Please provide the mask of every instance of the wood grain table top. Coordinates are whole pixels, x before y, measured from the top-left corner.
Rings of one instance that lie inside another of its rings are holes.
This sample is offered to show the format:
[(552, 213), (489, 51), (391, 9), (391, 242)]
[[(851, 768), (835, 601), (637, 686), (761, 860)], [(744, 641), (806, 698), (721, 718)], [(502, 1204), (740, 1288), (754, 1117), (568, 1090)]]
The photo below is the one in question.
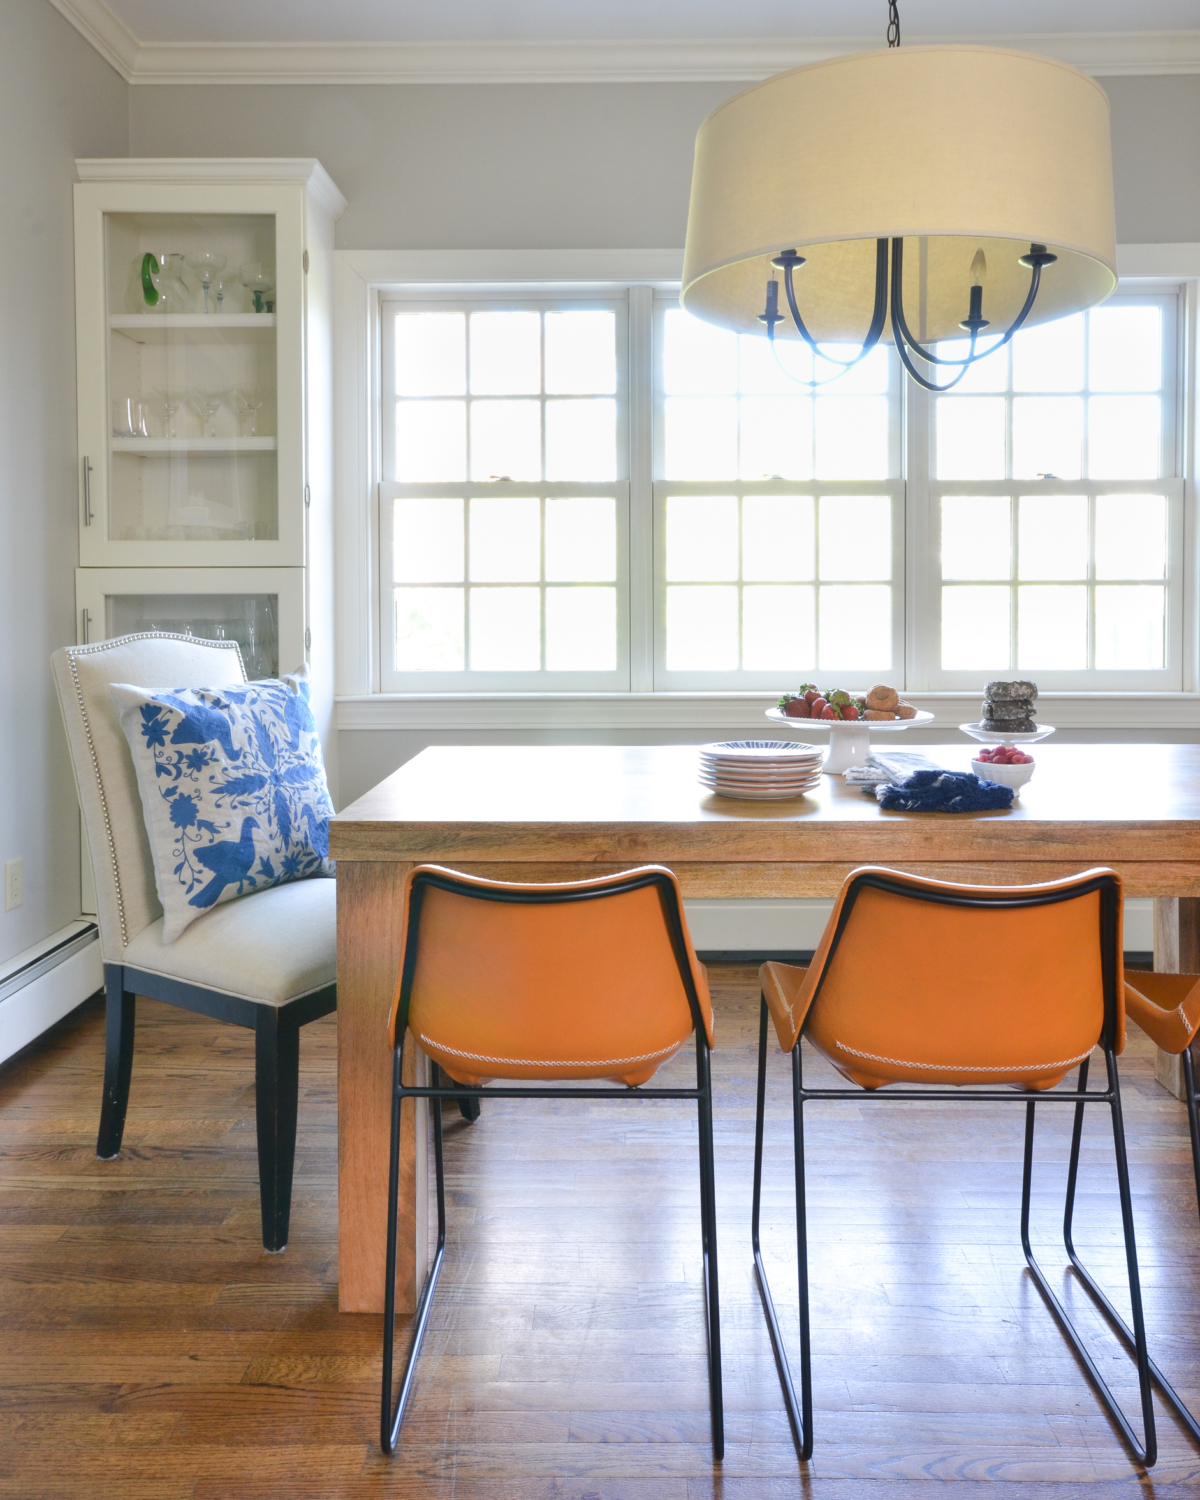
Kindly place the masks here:
[[(338, 860), (560, 860), (565, 859), (810, 861), (814, 860), (1015, 858), (1170, 861), (1200, 860), (1200, 745), (1075, 745), (1040, 743), (1033, 750), (1037, 768), (1010, 810), (973, 814), (890, 813), (839, 776), (825, 776), (811, 794), (781, 802), (736, 801), (706, 792), (697, 780), (697, 746), (543, 746), (429, 747), (331, 820), (329, 853)], [(921, 752), (951, 769), (968, 770), (977, 745), (920, 745)]]

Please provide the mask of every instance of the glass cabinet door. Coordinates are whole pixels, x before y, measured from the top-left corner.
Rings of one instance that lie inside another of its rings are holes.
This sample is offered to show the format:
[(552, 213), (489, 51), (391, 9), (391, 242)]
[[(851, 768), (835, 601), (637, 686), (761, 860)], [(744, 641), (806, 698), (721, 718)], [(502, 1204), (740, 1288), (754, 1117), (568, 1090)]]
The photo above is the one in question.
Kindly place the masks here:
[(275, 252), (275, 226), (273, 216), (105, 215), (108, 300), (108, 383), (112, 433), (107, 515), (108, 539), (115, 541), (231, 541), (278, 540), (279, 530)]
[(303, 237), (300, 189), (191, 188), (186, 191), (197, 211), (177, 211), (184, 189), (87, 183), (77, 191), (76, 262), (80, 446), (82, 465), (81, 562), (85, 565), (301, 565), (303, 561)]
[(279, 676), (278, 594), (251, 594), (111, 595), (106, 598), (105, 638), (150, 631), (187, 635), (206, 640), (237, 640), (248, 677), (254, 679)]
[(297, 668), (305, 658), (302, 570), (284, 569), (79, 569), (76, 575), (81, 644), (152, 631), (191, 636), (205, 640), (237, 640), (249, 679), (272, 677)]

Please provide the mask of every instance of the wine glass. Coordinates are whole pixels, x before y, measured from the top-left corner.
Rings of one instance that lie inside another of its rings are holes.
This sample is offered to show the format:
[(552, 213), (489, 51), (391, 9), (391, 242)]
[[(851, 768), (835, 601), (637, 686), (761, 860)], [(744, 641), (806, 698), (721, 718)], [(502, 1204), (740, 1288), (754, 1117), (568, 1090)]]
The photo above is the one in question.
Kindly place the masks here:
[(165, 387), (158, 387), (151, 392), (151, 399), (156, 413), (163, 426), (163, 435), (171, 440), (179, 436), (176, 427), (176, 417), (184, 399), (182, 394)]
[(223, 302), (231, 293), (235, 293), (238, 285), (236, 278), (218, 276), (213, 279), (211, 286), (215, 299), (216, 313), (221, 314), (223, 310)]
[(261, 263), (248, 263), (240, 267), (239, 278), (251, 295), (254, 313), (261, 313), (265, 311), (264, 302), (266, 293), (274, 290), (271, 278), (265, 273)]
[(209, 290), (215, 280), (227, 264), (227, 256), (221, 252), (211, 251), (200, 251), (187, 255), (186, 264), (200, 282), (204, 296), (204, 313), (209, 313)]
[(204, 437), (213, 438), (217, 437), (215, 421), (216, 415), (227, 398), (228, 392), (204, 387), (192, 387), (187, 394), (188, 403), (200, 418)]
[(258, 414), (265, 401), (265, 393), (257, 387), (237, 386), (232, 393), (232, 402), (238, 414), (243, 436), (253, 437), (258, 435)]

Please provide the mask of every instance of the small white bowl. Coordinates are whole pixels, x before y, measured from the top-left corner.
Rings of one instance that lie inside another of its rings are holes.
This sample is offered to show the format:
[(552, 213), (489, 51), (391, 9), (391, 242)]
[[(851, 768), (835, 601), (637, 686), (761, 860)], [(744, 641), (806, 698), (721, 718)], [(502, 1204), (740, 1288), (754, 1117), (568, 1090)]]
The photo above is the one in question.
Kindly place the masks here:
[(973, 759), (971, 763), (973, 772), (982, 780), (988, 780), (1017, 789), (1029, 781), (1035, 771), (1035, 763), (1019, 764), (997, 764)]

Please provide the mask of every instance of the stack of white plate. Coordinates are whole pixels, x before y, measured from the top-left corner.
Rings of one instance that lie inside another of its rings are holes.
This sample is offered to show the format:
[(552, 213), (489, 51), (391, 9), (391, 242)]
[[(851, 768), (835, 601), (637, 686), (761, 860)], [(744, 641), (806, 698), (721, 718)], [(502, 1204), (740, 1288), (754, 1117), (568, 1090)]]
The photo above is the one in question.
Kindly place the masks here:
[(755, 800), (779, 800), (801, 796), (819, 783), (825, 751), (822, 747), (790, 741), (741, 740), (701, 746), (699, 753), (699, 780), (710, 790), (723, 796)]

